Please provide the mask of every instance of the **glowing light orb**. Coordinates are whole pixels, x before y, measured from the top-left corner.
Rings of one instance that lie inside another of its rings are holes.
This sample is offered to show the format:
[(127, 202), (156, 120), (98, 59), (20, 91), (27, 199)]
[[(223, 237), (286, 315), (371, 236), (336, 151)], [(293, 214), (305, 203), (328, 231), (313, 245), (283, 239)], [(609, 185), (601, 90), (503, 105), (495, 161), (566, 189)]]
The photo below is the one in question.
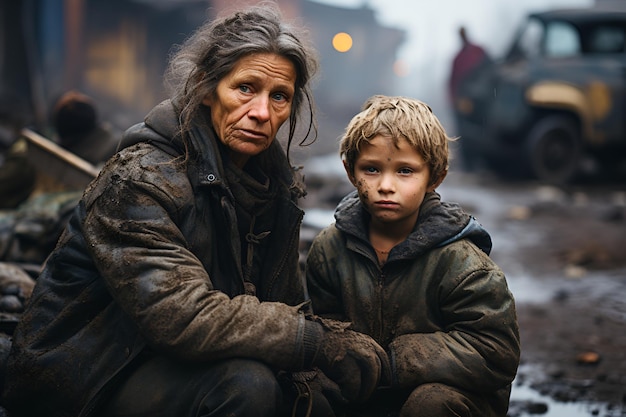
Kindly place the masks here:
[(352, 37), (348, 34), (344, 32), (340, 32), (335, 35), (332, 40), (332, 44), (335, 49), (339, 52), (346, 52), (350, 50), (353, 44)]

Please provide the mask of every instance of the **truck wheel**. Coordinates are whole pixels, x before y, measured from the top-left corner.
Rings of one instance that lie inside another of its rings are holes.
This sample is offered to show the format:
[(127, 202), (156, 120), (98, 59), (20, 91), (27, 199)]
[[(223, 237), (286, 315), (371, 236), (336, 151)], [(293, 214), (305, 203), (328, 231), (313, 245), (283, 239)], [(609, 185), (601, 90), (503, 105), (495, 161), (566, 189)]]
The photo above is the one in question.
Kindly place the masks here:
[(528, 137), (529, 168), (532, 175), (541, 181), (553, 184), (563, 184), (571, 181), (577, 172), (581, 155), (581, 146), (577, 126), (571, 119), (561, 116), (550, 116), (540, 120), (532, 127)]

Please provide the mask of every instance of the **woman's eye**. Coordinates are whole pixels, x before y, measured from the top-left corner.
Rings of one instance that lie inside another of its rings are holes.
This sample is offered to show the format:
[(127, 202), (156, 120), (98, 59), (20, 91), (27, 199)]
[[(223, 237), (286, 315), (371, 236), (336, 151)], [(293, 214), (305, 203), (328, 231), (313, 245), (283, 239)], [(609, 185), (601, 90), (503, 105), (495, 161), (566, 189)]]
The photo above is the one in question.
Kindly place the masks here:
[(287, 95), (283, 93), (276, 93), (272, 96), (275, 101), (287, 101), (288, 99)]
[(239, 88), (240, 91), (245, 93), (249, 93), (251, 90), (249, 86), (245, 85), (240, 85)]

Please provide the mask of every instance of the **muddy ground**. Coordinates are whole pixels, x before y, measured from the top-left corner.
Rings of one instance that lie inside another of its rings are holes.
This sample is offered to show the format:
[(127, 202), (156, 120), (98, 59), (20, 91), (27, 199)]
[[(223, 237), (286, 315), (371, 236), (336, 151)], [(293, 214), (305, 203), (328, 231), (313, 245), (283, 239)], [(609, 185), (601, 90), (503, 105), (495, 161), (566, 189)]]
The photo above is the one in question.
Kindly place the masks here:
[[(491, 221), (495, 235), (493, 256), (504, 268), (516, 299), (522, 344), (522, 362), (516, 384), (528, 386), (555, 401), (517, 401), (514, 394), (510, 415), (538, 414), (549, 415), (558, 403), (586, 403), (578, 415), (626, 416), (626, 255), (626, 230), (625, 185), (584, 184), (564, 190), (534, 185), (513, 185), (502, 191), (503, 183), (484, 181), (502, 194), (518, 191), (528, 199), (504, 208)], [(505, 246), (505, 251), (499, 252), (498, 239), (517, 239), (518, 244)]]

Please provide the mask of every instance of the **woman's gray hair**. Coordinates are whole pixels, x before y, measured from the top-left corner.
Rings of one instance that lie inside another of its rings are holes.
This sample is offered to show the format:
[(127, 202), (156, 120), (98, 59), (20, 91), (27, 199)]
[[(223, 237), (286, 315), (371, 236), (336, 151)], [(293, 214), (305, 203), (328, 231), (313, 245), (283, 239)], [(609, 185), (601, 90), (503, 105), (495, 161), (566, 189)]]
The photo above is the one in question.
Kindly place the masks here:
[(241, 58), (256, 53), (274, 53), (289, 59), (294, 65), (296, 72), (295, 92), (292, 103), (287, 150), (288, 155), (303, 104), (308, 103), (309, 124), (304, 137), (298, 144), (303, 146), (311, 134), (313, 136), (309, 144), (316, 140), (317, 128), (315, 120), (313, 99), (309, 84), (318, 69), (318, 61), (316, 51), (299, 39), (294, 28), (284, 22), (280, 12), (274, 3), (262, 3), (208, 22), (195, 31), (177, 50), (171, 58), (165, 77), (166, 86), (173, 102), (180, 111), (181, 133), (185, 137), (195, 117), (202, 112), (202, 100), (208, 95), (214, 95), (220, 80), (229, 73)]

